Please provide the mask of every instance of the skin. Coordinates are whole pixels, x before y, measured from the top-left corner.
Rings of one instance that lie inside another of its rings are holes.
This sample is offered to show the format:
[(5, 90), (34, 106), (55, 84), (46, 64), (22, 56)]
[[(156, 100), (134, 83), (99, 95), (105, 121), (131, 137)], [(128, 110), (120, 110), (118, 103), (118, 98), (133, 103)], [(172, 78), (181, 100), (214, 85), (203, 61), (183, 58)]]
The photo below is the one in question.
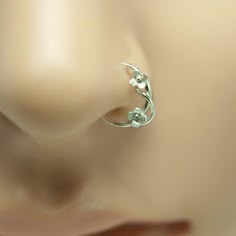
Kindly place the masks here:
[[(132, 216), (159, 221), (185, 219), (191, 220), (193, 226), (189, 236), (205, 236), (236, 235), (236, 206), (235, 111), (235, 102), (236, 95), (233, 91), (236, 73), (235, 64), (236, 49), (235, 45), (236, 33), (236, 2), (232, 0), (222, 1), (204, 0), (196, 1), (150, 0), (146, 1), (122, 0), (118, 1), (100, 0), (77, 1), (67, 0), (56, 1), (50, 0), (33, 1), (0, 0), (1, 17), (0, 22), (0, 115), (0, 209), (6, 217), (7, 212), (22, 209), (28, 209), (27, 214), (49, 217), (52, 213), (62, 225), (68, 219), (66, 214), (70, 211), (70, 219), (79, 219), (80, 212), (90, 210), (103, 210), (117, 215), (117, 222), (127, 222)], [(128, 74), (119, 64), (124, 61), (132, 63), (140, 68), (150, 76), (157, 112), (154, 121), (148, 125), (139, 129), (125, 129), (109, 126), (101, 118), (106, 114), (117, 120), (124, 118), (129, 110), (135, 106), (142, 106), (143, 102), (128, 82)], [(112, 231), (103, 235), (135, 235), (135, 231), (119, 228), (117, 232)], [(61, 235), (71, 235), (78, 226), (79, 222), (66, 231), (61, 230)], [(0, 232), (14, 232), (6, 228), (0, 221)], [(104, 216), (104, 225), (109, 226), (115, 223), (107, 223)], [(53, 10), (49, 14), (50, 6)]]

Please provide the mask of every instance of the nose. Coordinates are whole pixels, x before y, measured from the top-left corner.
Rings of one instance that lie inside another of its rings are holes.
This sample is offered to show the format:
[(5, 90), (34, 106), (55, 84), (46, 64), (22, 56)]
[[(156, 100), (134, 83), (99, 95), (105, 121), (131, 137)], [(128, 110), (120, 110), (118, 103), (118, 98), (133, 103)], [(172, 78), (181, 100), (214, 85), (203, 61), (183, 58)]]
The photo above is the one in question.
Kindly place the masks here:
[(4, 1), (1, 6), (4, 13), (1, 20), (4, 25), (1, 29), (2, 53), (0, 57), (0, 109), (5, 115), (26, 132), (37, 137), (59, 137), (70, 135), (89, 126), (93, 122), (100, 118), (106, 113), (115, 108), (125, 105), (129, 88), (127, 81), (127, 76), (120, 64), (127, 53), (122, 38), (123, 32), (117, 17), (111, 17), (110, 9), (104, 8), (103, 4), (95, 5), (95, 1), (81, 1), (56, 0), (43, 0), (39, 1), (14, 1), (14, 7), (10, 1)]

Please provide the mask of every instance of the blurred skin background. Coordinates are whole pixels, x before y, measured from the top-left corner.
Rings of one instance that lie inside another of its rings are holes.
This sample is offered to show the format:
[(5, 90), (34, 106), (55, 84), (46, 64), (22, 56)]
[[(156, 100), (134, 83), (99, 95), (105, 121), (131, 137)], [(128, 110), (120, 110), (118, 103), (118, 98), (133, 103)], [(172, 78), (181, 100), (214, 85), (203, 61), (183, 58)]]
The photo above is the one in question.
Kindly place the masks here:
[[(142, 235), (140, 226), (127, 228), (119, 224), (132, 222), (138, 218), (160, 222), (167, 221), (186, 220), (192, 224), (192, 229), (186, 236), (232, 236), (236, 234), (236, 194), (235, 105), (236, 11), (236, 2), (232, 0), (178, 0), (149, 0), (143, 1), (125, 0), (90, 0), (86, 1), (64, 0), (0, 0), (0, 213), (0, 233), (4, 236), (53, 235), (65, 235), (107, 229), (103, 235)], [(154, 93), (157, 115), (152, 123), (139, 129), (120, 129), (107, 125), (101, 118), (106, 114), (117, 120), (125, 119), (126, 112), (135, 106), (141, 106), (143, 102), (128, 84), (128, 75), (119, 64), (123, 61), (133, 63), (149, 75)], [(163, 235), (158, 229), (150, 235)], [(29, 219), (30, 225), (22, 226)], [(108, 229), (116, 225), (115, 231)]]

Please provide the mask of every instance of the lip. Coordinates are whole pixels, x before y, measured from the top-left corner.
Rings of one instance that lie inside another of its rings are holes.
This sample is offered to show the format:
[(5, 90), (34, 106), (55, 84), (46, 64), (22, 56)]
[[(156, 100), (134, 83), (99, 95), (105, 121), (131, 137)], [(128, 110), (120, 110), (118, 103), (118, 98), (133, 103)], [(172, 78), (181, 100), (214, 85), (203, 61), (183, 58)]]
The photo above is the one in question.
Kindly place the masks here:
[(190, 223), (187, 221), (180, 221), (164, 223), (146, 222), (142, 222), (128, 223), (112, 228), (106, 230), (99, 233), (86, 235), (87, 236), (183, 236), (190, 232)]
[(143, 219), (139, 217), (130, 217), (130, 216), (112, 212), (100, 211), (81, 211), (77, 212), (67, 211), (62, 211), (58, 213), (37, 213), (24, 208), (5, 212), (0, 212), (0, 236), (49, 236), (53, 235), (58, 236), (108, 236), (112, 235), (119, 236), (149, 236), (153, 235), (158, 236), (158, 235), (165, 236), (181, 236), (190, 230), (190, 223), (184, 220), (178, 221), (158, 221), (151, 219)]

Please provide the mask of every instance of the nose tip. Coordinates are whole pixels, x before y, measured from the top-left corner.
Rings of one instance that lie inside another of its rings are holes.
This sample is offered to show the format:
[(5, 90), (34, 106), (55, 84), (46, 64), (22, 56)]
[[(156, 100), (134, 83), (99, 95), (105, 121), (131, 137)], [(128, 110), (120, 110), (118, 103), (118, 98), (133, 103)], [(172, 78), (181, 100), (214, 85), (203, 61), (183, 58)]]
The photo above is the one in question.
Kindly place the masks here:
[(136, 45), (133, 34), (126, 34), (126, 29), (119, 20), (122, 14), (112, 7), (106, 7), (101, 3), (94, 5), (94, 1), (68, 1), (42, 0), (34, 4), (33, 1), (27, 1), (15, 2), (14, 8), (7, 0), (3, 6), (4, 11), (3, 20), (6, 27), (0, 29), (3, 50), (0, 55), (0, 111), (9, 119), (27, 133), (38, 138), (47, 139), (71, 136), (88, 126), (113, 109), (123, 107), (130, 103), (130, 89), (126, 72), (120, 63), (135, 53), (141, 63), (143, 58)]

